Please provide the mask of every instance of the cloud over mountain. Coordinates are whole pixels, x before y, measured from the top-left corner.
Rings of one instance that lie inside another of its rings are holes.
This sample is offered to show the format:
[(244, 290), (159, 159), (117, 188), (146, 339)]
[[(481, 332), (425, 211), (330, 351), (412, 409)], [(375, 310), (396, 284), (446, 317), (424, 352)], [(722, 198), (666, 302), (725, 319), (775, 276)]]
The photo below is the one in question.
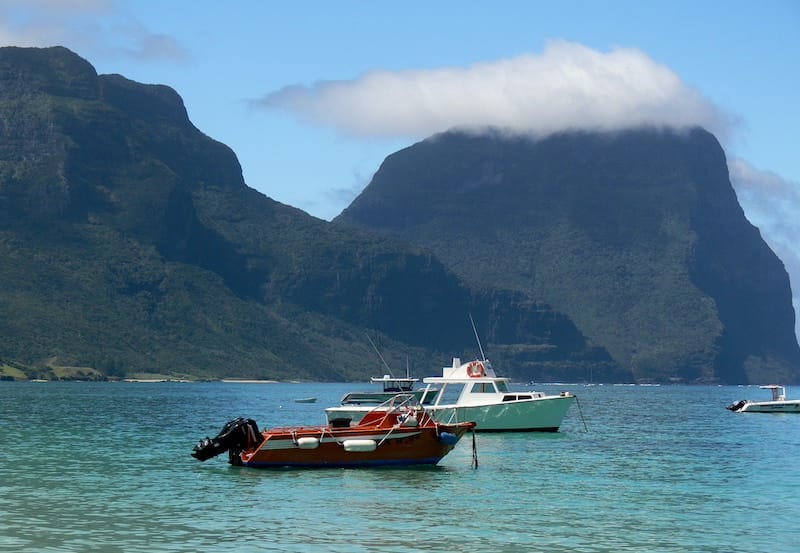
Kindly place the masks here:
[(528, 54), (509, 59), (475, 64), (466, 68), (396, 71), (371, 71), (353, 80), (325, 81), (308, 86), (294, 85), (268, 94), (253, 102), (255, 106), (289, 111), (312, 124), (332, 127), (343, 133), (366, 137), (422, 137), (453, 128), (478, 130), (487, 127), (495, 127), (542, 136), (564, 130), (613, 130), (646, 125), (678, 128), (699, 125), (724, 138), (729, 132), (732, 119), (687, 85), (673, 72), (636, 49), (619, 48), (605, 54), (566, 40), (549, 42), (541, 55)]

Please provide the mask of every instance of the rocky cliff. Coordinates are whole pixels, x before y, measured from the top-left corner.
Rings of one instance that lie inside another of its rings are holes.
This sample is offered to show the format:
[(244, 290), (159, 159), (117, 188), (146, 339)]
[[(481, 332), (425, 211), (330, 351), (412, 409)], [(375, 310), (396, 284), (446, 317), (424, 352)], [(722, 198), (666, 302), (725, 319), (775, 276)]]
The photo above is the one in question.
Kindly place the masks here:
[(446, 132), (389, 156), (364, 191), (334, 222), (372, 229), (429, 248), (450, 268), (478, 287), (510, 288), (547, 304), (570, 320), (589, 342), (608, 351), (615, 362), (631, 371), (639, 381), (732, 382), (798, 381), (800, 362), (788, 276), (783, 265), (744, 216), (729, 181), (724, 153), (714, 137), (700, 128), (685, 131), (639, 130), (609, 134), (567, 133), (536, 140), (490, 132), (480, 136)]

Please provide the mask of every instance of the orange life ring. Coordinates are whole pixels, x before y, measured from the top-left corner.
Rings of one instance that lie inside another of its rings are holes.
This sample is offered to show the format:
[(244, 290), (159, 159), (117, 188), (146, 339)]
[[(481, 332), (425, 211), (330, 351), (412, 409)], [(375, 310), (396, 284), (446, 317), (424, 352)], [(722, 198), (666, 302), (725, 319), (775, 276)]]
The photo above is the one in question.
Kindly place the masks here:
[(474, 378), (478, 378), (484, 376), (484, 365), (479, 361), (472, 361), (467, 366), (467, 373), (469, 377)]

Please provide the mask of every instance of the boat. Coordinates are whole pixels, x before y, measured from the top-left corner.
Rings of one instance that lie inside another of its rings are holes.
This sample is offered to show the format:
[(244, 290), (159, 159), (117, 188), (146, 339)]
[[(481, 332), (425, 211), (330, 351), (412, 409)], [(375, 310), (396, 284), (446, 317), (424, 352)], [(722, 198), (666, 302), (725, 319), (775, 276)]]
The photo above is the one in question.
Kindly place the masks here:
[(190, 454), (201, 462), (227, 451), (229, 464), (236, 466), (264, 468), (293, 467), (315, 468), (328, 467), (361, 467), (435, 465), (451, 451), (465, 433), (476, 426), (471, 422), (446, 424), (435, 421), (412, 394), (398, 394), (369, 412), (355, 426), (341, 421), (323, 426), (304, 426), (273, 428), (260, 430), (253, 419), (238, 418), (227, 423), (216, 437), (201, 439)]
[[(423, 389), (414, 389), (415, 384), (420, 380), (417, 378), (407, 377), (395, 377), (389, 374), (386, 374), (380, 377), (371, 377), (370, 382), (374, 384), (381, 384), (383, 390), (379, 391), (360, 391), (347, 393), (340, 399), (340, 405), (345, 406), (377, 406), (399, 393), (413, 394), (418, 401), (422, 401)], [(433, 396), (429, 395), (427, 401), (431, 401)]]
[(773, 413), (800, 413), (800, 399), (791, 400), (787, 400), (784, 386), (776, 385), (764, 385), (758, 387), (761, 389), (767, 389), (772, 392), (772, 401), (761, 401), (741, 400), (725, 407), (734, 412), (742, 413), (746, 412)]
[[(474, 360), (463, 364), (459, 358), (453, 358), (452, 366), (442, 368), (442, 376), (426, 377), (422, 382), (428, 385), (423, 389), (420, 401), (435, 420), (445, 423), (456, 423), (466, 421), (476, 422), (476, 432), (528, 431), (557, 432), (570, 406), (577, 397), (567, 391), (553, 396), (537, 391), (510, 391), (508, 378), (497, 376), (488, 359)], [(357, 405), (342, 405), (325, 409), (328, 422), (340, 420), (359, 420), (368, 410)]]
[(318, 400), (317, 399), (316, 397), (309, 397), (305, 398), (300, 398), (294, 399), (295, 404), (296, 403), (314, 403)]
[[(372, 407), (377, 406), (399, 393), (412, 394), (416, 397), (418, 401), (422, 399), (423, 391), (414, 389), (415, 385), (419, 382), (419, 378), (411, 378), (407, 361), (406, 368), (406, 377), (395, 377), (380, 351), (371, 338), (367, 336), (371, 345), (387, 372), (382, 377), (370, 377), (370, 383), (382, 385), (382, 391), (360, 391), (347, 393), (339, 400), (345, 414), (350, 413), (349, 406), (358, 406), (360, 408), (351, 412), (360, 412), (361, 416)], [(434, 398), (430, 393), (426, 398), (429, 402)]]
[(453, 358), (452, 366), (442, 368), (442, 376), (424, 378), (423, 382), (427, 384), (426, 391), (434, 384), (439, 388), (434, 401), (428, 408), (437, 420), (450, 422), (461, 421), (472, 421), (476, 423), (476, 432), (524, 431), (557, 432), (570, 406), (576, 399), (575, 395), (565, 391), (551, 396), (539, 391), (510, 391), (508, 378), (498, 377), (488, 359), (474, 360), (463, 364), (459, 358)]

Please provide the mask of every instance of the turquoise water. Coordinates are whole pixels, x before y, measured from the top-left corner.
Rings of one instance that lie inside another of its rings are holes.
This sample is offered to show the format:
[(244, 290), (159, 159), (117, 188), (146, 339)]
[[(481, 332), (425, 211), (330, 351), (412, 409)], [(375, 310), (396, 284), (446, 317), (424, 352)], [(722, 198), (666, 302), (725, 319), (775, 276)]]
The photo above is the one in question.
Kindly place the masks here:
[[(476, 435), (479, 468), (471, 468), (471, 439), (465, 439), (436, 468), (396, 469), (262, 470), (230, 467), (224, 455), (200, 464), (188, 454), (199, 438), (216, 434), (225, 422), (239, 416), (254, 417), (260, 426), (324, 422), (323, 407), (335, 404), (343, 393), (370, 385), (320, 384), (151, 383), (0, 383), (0, 551), (30, 552), (325, 551), (484, 551), (671, 552), (798, 551), (800, 539), (800, 415), (734, 414), (723, 408), (734, 400), (761, 398), (763, 389), (728, 387), (539, 386), (544, 391), (570, 390), (579, 397), (558, 434)], [(319, 397), (316, 404), (294, 404), (293, 398)], [(800, 389), (790, 388), (787, 395), (797, 397)]]

